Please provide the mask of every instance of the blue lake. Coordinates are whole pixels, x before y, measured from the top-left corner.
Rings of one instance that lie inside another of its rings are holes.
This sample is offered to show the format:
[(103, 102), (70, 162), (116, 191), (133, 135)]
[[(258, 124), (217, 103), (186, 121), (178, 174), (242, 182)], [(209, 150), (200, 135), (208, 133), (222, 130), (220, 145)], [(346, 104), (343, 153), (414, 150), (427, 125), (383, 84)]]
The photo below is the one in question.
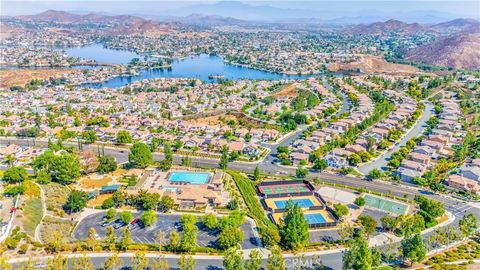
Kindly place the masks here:
[[(121, 87), (133, 82), (146, 79), (157, 78), (196, 78), (203, 81), (212, 82), (216, 80), (207, 78), (211, 75), (221, 75), (226, 79), (236, 80), (241, 79), (268, 80), (291, 79), (309, 78), (312, 75), (288, 75), (264, 71), (246, 67), (225, 63), (221, 57), (203, 54), (201, 55), (193, 56), (173, 62), (171, 68), (159, 69), (148, 69), (140, 70), (138, 75), (116, 77), (100, 83), (94, 84), (84, 84), (85, 87), (99, 88), (104, 87)], [(67, 54), (71, 56), (95, 60), (99, 63), (120, 64), (126, 64), (134, 57), (143, 58), (143, 56), (127, 51), (108, 49), (99, 44), (94, 44), (88, 46), (71, 48), (66, 50)]]

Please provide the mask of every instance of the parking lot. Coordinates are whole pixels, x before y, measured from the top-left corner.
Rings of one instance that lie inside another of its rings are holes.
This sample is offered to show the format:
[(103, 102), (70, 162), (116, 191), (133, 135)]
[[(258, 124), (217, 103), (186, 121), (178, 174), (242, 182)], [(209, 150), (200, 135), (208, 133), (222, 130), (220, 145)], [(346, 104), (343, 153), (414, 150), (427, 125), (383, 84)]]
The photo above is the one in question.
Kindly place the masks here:
[[(159, 230), (163, 231), (168, 239), (172, 229), (175, 229), (181, 236), (181, 228), (180, 215), (164, 214), (157, 214), (157, 220), (155, 224), (146, 228), (143, 228), (137, 225), (131, 228), (132, 236), (133, 241), (140, 243), (156, 243), (156, 235)], [(86, 217), (78, 224), (73, 233), (73, 236), (77, 239), (82, 240), (87, 237), (89, 229), (93, 227), (96, 231), (99, 239), (102, 239), (106, 236), (107, 226), (103, 227), (100, 225), (103, 223), (104, 213), (97, 213)], [(216, 232), (209, 231), (202, 225), (200, 216), (199, 215), (197, 225), (198, 229), (197, 240), (197, 245), (205, 247), (215, 247), (218, 236)], [(244, 233), (244, 240), (241, 245), (243, 249), (248, 249), (257, 247), (257, 240), (253, 234), (254, 227), (253, 229), (249, 222), (246, 222), (241, 228)], [(117, 237), (120, 237), (121, 229), (116, 229)], [(138, 218), (141, 213), (137, 213), (133, 215)]]

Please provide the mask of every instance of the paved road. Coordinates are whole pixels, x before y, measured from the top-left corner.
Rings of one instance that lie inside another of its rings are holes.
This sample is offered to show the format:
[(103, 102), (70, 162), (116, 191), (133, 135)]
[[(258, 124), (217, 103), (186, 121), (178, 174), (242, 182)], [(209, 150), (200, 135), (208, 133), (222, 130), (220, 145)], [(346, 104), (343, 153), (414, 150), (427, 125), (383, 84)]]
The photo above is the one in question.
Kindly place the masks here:
[[(404, 186), (378, 181), (366, 181), (356, 177), (344, 176), (333, 174), (316, 172), (312, 171), (307, 178), (317, 177), (322, 180), (334, 184), (339, 184), (358, 187), (378, 192), (391, 194), (396, 196), (413, 198), (416, 195), (421, 195), (441, 201), (445, 204), (446, 210), (452, 212), (455, 216), (457, 220), (467, 213), (471, 212), (480, 218), (480, 205), (469, 204), (448, 197), (426, 192), (418, 187), (412, 187)], [(275, 175), (295, 175), (295, 168), (283, 167), (267, 162), (261, 162), (259, 165), (262, 172)], [(330, 254), (320, 255), (323, 264), (331, 269), (341, 269), (341, 263), (342, 253), (338, 251)], [(222, 259), (209, 258), (204, 260), (198, 260), (197, 265), (198, 269), (218, 269), (222, 264)], [(119, 162), (124, 162), (128, 160), (128, 150), (109, 148), (105, 148), (105, 154), (115, 156)], [(255, 166), (250, 163), (240, 162), (231, 162), (228, 168), (246, 172), (253, 172)], [(218, 167), (218, 161), (209, 159), (193, 158), (193, 165), (201, 167)], [(10, 143), (14, 143), (20, 145), (32, 145), (32, 139), (27, 140), (15, 138), (0, 138), (0, 144), (5, 145)], [(101, 265), (105, 258), (100, 257), (94, 259), (95, 265)], [(36, 141), (36, 146), (46, 146), (47, 142)], [(154, 156), (155, 160), (160, 160), (163, 156), (157, 153)], [(176, 265), (176, 258), (171, 258), (171, 265)], [(174, 161), (180, 164), (180, 157), (175, 157)], [(94, 151), (97, 146), (85, 146), (84, 148), (91, 147)], [(71, 145), (76, 146), (76, 144)]]
[(387, 165), (390, 158), (393, 153), (397, 151), (402, 147), (406, 145), (407, 141), (414, 137), (419, 136), (425, 129), (427, 125), (426, 123), (433, 114), (434, 105), (427, 101), (425, 104), (424, 110), (420, 118), (410, 131), (402, 137), (400, 141), (396, 143), (394, 147), (382, 153), (380, 157), (374, 161), (362, 165), (358, 167), (358, 170), (364, 174), (368, 174), (371, 170), (376, 169), (388, 170)]

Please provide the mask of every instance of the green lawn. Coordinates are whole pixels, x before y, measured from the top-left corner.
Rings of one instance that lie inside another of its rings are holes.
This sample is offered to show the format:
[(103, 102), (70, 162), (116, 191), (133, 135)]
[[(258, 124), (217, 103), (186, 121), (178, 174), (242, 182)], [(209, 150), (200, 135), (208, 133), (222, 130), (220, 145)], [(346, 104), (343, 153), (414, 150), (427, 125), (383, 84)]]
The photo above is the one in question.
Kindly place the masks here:
[(24, 202), (23, 209), (23, 217), (22, 221), (23, 223), (23, 227), (25, 231), (29, 236), (34, 237), (35, 233), (35, 230), (37, 226), (40, 222), (43, 214), (43, 210), (41, 200), (40, 198), (32, 198)]

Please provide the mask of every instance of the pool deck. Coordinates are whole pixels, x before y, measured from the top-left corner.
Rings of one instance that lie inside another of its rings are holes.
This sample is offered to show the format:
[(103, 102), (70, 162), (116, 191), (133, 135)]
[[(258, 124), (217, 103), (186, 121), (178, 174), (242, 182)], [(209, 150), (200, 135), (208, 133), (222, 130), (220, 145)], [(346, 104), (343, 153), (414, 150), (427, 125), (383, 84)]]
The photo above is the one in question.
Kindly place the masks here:
[[(332, 215), (328, 211), (324, 210), (314, 210), (312, 211), (305, 211), (302, 213), (307, 214), (321, 214), (324, 218), (326, 223), (335, 221)], [(272, 216), (276, 224), (281, 224), (283, 217), (286, 214), (284, 213), (273, 213)]]
[(294, 197), (287, 197), (273, 198), (269, 198), (265, 199), (265, 203), (268, 208), (273, 209), (278, 209), (278, 208), (275, 203), (275, 201), (287, 201), (291, 199), (294, 201), (296, 200), (303, 199), (309, 199), (313, 204), (313, 206), (322, 206), (322, 205), (315, 196), (296, 196)]

